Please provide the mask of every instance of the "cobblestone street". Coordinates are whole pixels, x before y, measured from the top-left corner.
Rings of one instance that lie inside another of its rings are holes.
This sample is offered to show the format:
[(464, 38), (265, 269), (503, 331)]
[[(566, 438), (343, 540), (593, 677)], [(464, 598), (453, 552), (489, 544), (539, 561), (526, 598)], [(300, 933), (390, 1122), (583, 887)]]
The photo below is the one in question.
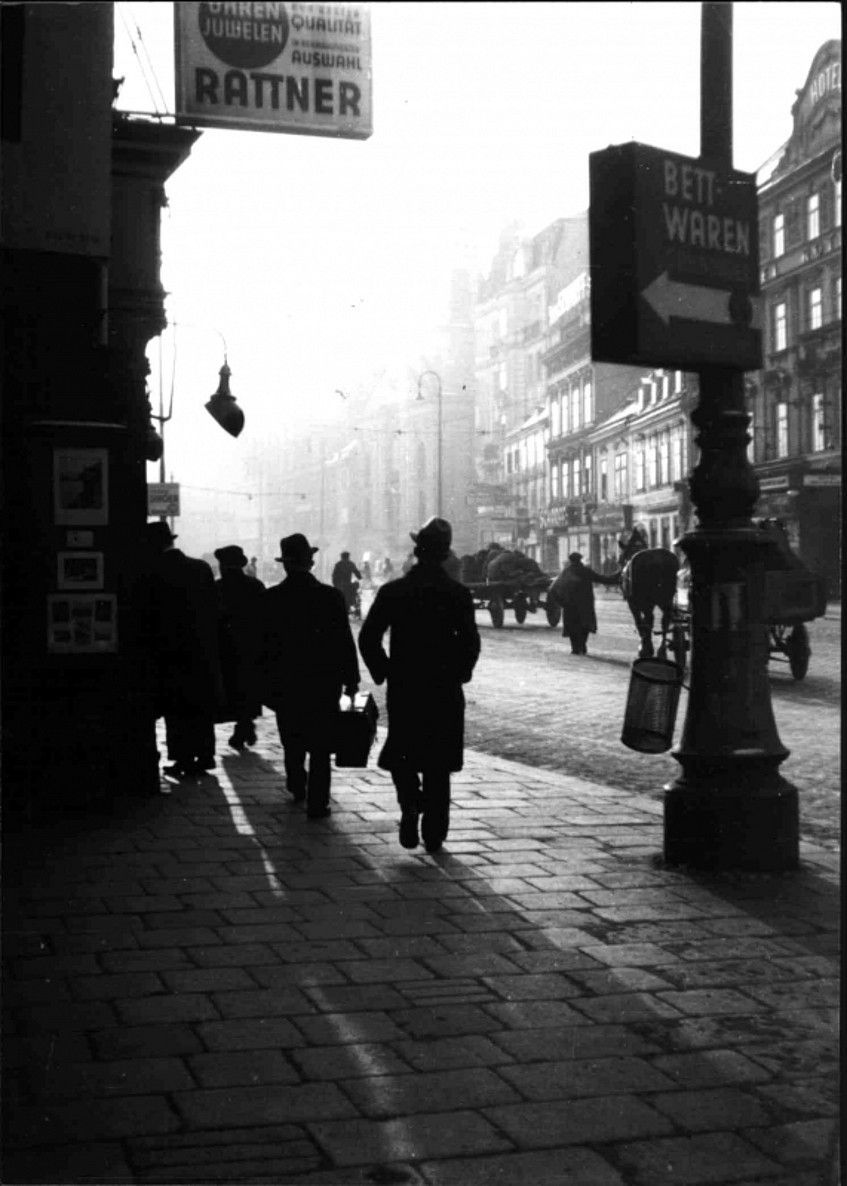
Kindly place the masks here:
[[(616, 592), (597, 595), (598, 633), (590, 637), (587, 657), (571, 656), (569, 642), (538, 613), (519, 626), (509, 611), (503, 629), (493, 630), (487, 613), (477, 613), (483, 640), (481, 657), (472, 682), (466, 687), (468, 744), (483, 751), (584, 778), (601, 780), (618, 788), (661, 797), (663, 786), (677, 777), (680, 768), (670, 753), (648, 757), (625, 748), (620, 741), (631, 664), (637, 653), (637, 639), (629, 613)], [(769, 667), (774, 713), (782, 742), (792, 752), (780, 770), (800, 791), (801, 832), (835, 849), (840, 836), (840, 605), (830, 605), (826, 618), (808, 624), (813, 654), (805, 680), (794, 681), (786, 663), (772, 657)], [(678, 744), (688, 699), (682, 692), (674, 742)]]

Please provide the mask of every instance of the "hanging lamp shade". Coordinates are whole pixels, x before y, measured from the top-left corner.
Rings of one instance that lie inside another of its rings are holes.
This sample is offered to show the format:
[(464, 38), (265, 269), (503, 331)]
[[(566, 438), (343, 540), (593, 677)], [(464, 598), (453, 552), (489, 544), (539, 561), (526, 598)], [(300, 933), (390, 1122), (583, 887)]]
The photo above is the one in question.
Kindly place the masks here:
[(205, 405), (206, 409), (219, 425), (233, 437), (237, 437), (243, 429), (245, 420), (244, 412), (239, 408), (229, 388), (229, 382), (231, 371), (225, 359), (219, 373), (220, 377), (218, 389), (210, 398)]

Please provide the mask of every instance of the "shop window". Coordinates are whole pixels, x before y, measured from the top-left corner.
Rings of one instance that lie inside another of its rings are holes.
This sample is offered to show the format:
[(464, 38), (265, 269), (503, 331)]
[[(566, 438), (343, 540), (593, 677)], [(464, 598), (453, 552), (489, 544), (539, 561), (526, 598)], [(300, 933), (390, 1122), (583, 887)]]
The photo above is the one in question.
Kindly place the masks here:
[(773, 313), (773, 340), (774, 350), (778, 352), (786, 350), (788, 345), (787, 332), (787, 306), (785, 302), (779, 302), (774, 306)]
[(806, 209), (807, 217), (807, 238), (812, 241), (820, 236), (820, 194), (814, 193), (808, 197)]
[(775, 406), (775, 426), (776, 454), (778, 458), (783, 458), (788, 456), (789, 447), (788, 436), (788, 403), (780, 401)]
[(810, 290), (808, 294), (808, 326), (809, 330), (813, 330), (820, 329), (823, 323), (822, 312), (822, 290), (819, 286)]
[(782, 256), (785, 252), (785, 217), (784, 213), (779, 213), (774, 216), (773, 223), (773, 255), (776, 257)]
[(824, 451), (828, 448), (825, 401), (823, 393), (816, 393), (812, 395), (811, 408), (811, 447), (814, 452)]

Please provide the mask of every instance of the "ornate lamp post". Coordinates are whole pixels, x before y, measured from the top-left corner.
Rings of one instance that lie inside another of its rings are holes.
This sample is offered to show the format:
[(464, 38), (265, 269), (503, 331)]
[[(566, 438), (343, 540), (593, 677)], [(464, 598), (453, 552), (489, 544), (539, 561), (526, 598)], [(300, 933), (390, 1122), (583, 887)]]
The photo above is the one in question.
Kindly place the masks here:
[[(699, 524), (678, 542), (692, 564), (692, 644), (690, 697), (680, 745), (673, 755), (683, 769), (679, 779), (666, 790), (664, 809), (664, 855), (668, 862), (704, 868), (789, 869), (798, 865), (799, 833), (797, 790), (778, 773), (788, 753), (777, 733), (771, 702), (764, 584), (769, 544), (750, 519), (758, 496), (758, 483), (747, 455), (749, 417), (744, 406), (744, 371), (714, 366), (699, 373), (699, 403), (692, 415), (701, 454), (690, 480), (690, 493)], [(702, 4), (701, 155), (732, 166), (732, 4)]]

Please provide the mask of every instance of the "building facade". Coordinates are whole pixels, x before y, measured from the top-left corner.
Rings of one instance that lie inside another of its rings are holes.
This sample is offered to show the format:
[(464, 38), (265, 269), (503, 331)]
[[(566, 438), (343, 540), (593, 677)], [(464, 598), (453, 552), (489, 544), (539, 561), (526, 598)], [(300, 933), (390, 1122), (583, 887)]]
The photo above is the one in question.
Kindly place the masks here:
[(764, 367), (747, 379), (748, 408), (752, 414), (750, 456), (759, 479), (761, 494), (756, 514), (783, 519), (792, 543), (807, 565), (826, 576), (830, 595), (840, 595), (842, 400), (842, 204), (841, 41), (829, 41), (819, 49), (792, 108), (793, 128), (791, 138), (760, 173), (759, 189), (760, 259), (763, 300)]

